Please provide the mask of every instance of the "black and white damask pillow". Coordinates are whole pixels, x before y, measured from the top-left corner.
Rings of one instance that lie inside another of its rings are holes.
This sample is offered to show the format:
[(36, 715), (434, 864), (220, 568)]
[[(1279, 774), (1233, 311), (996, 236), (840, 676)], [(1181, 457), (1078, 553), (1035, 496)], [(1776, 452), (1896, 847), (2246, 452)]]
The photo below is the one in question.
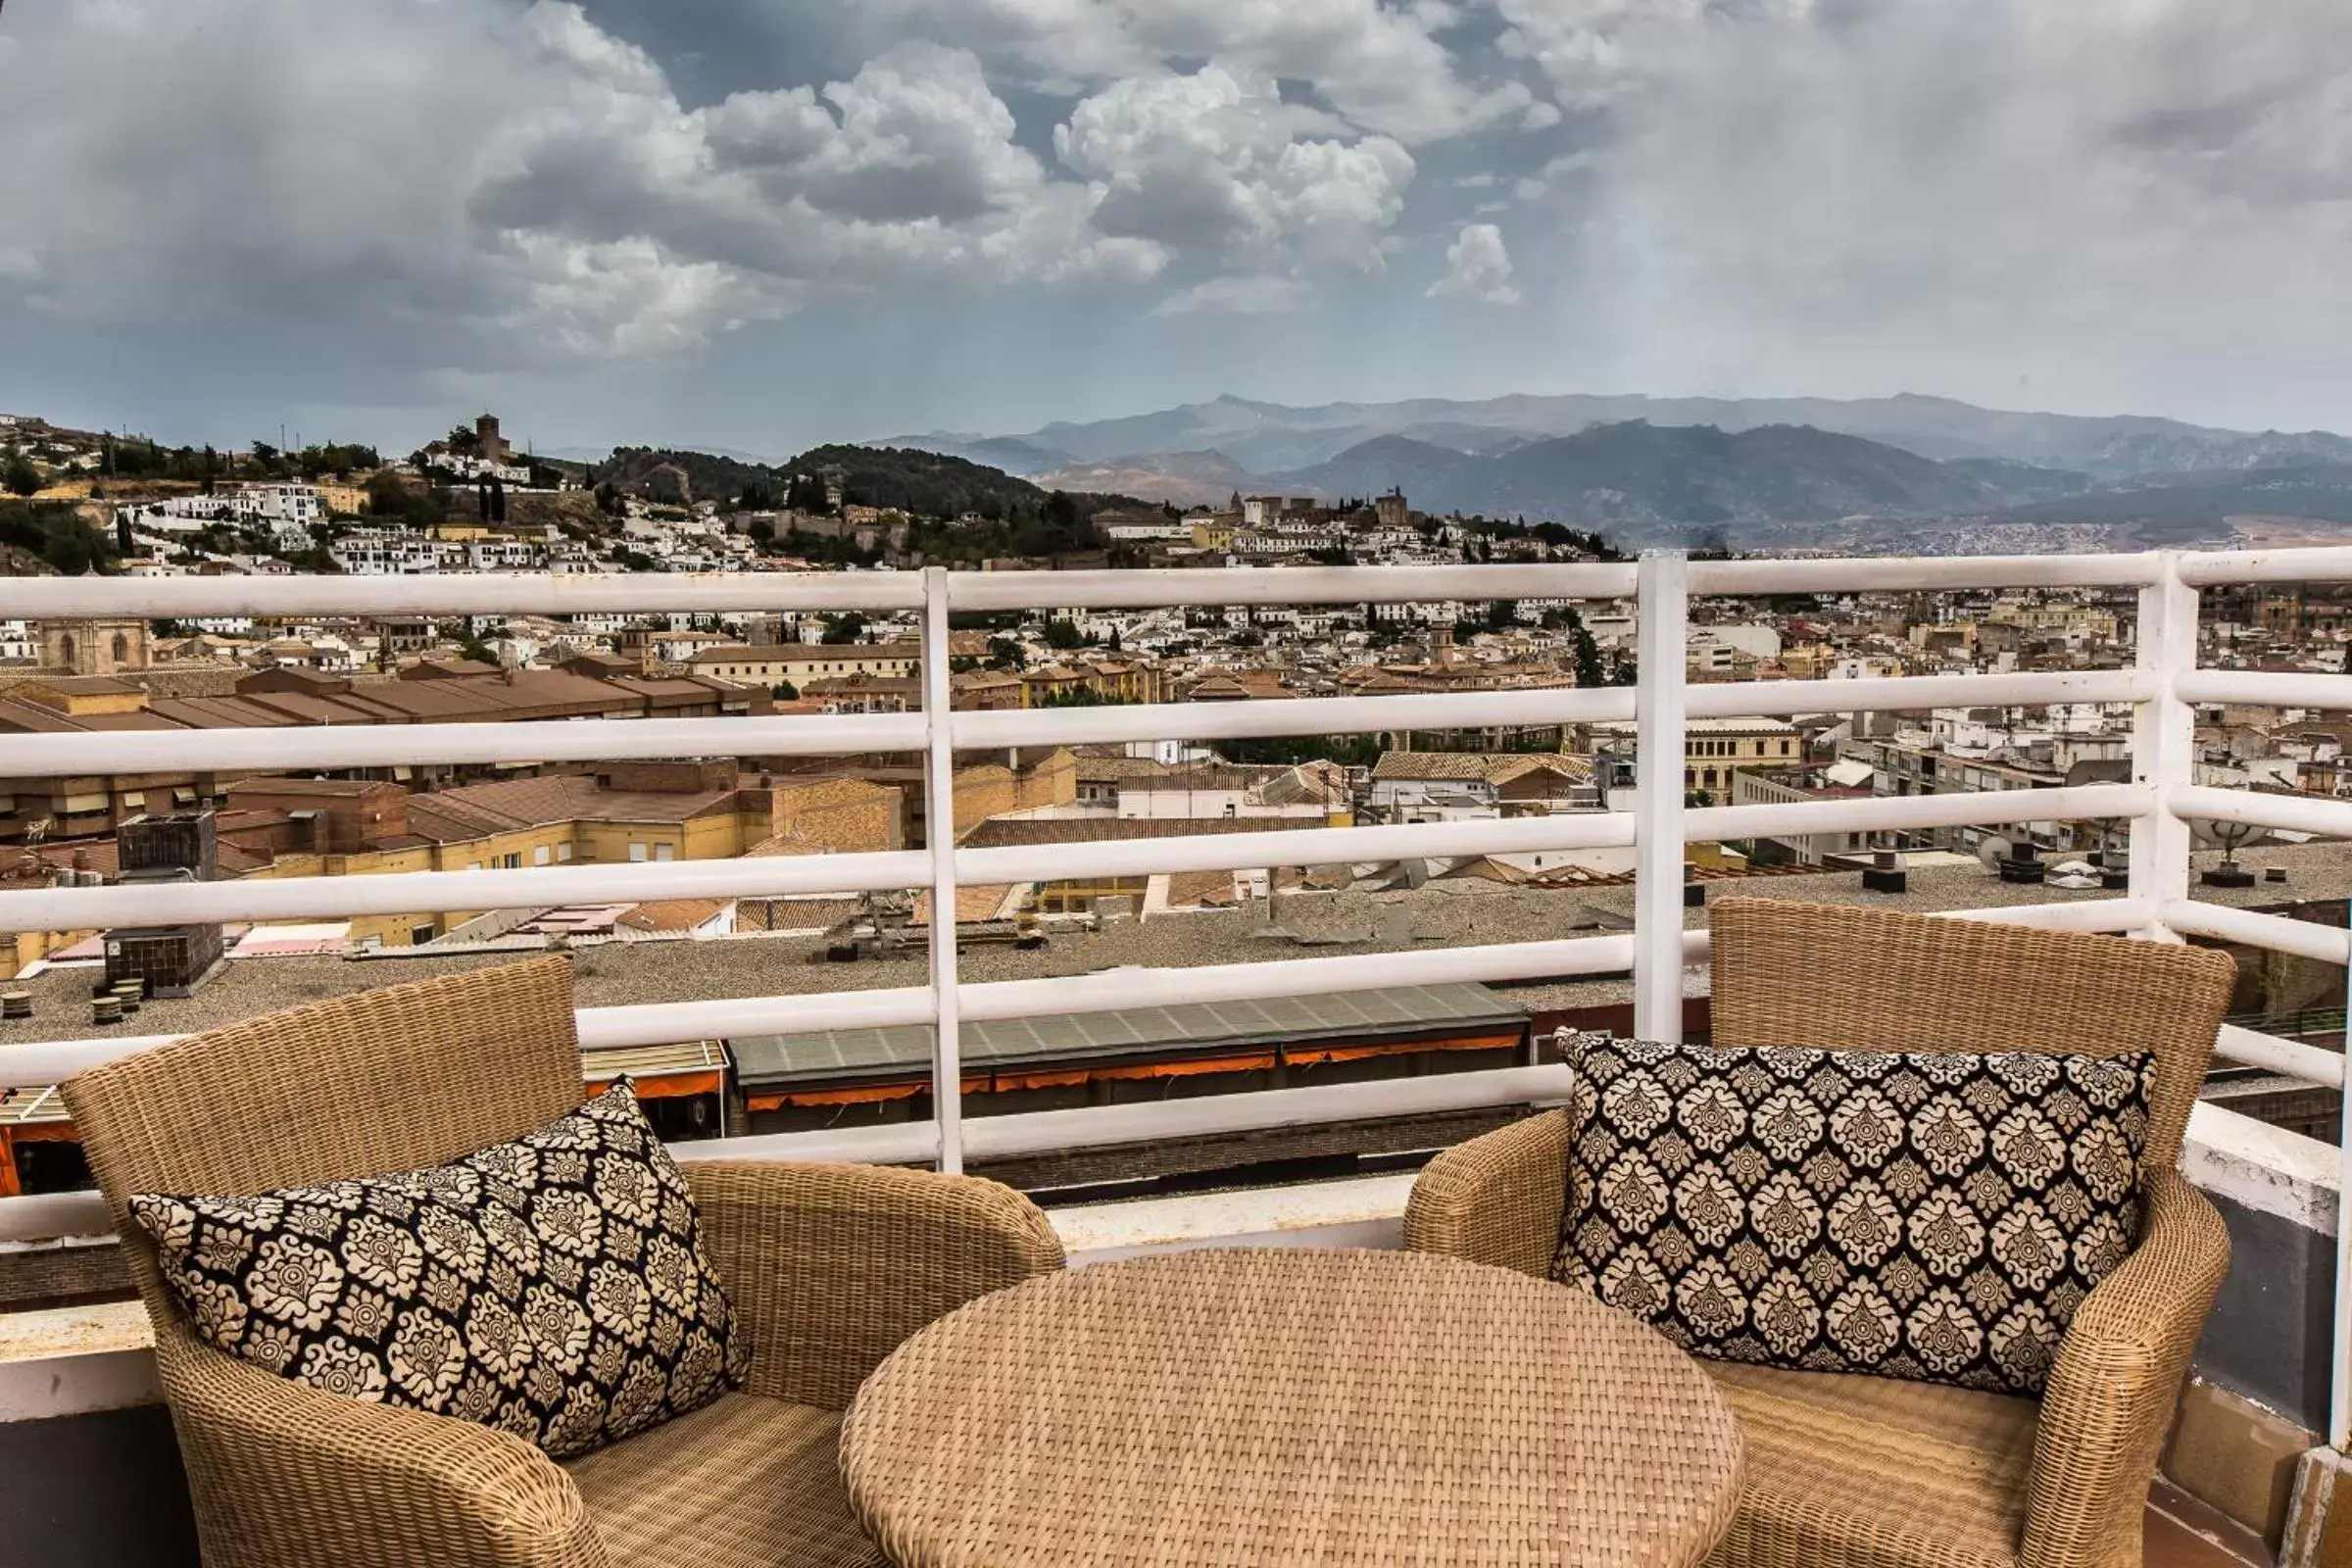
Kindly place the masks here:
[(2039, 1394), (2062, 1336), (2085, 1295), (2128, 1255), (2137, 1231), (2139, 1157), (2147, 1136), (2153, 1055), (1892, 1054), (1663, 1045), (1580, 1037), (1571, 1046), (1579, 1079), (1566, 1211), (1551, 1275), (1652, 1324), (1694, 1355), (1799, 1369), (1866, 1373), (2013, 1393)]
[(134, 1196), (129, 1207), (157, 1245), (161, 1269), (201, 1338), (286, 1378), (365, 1400), (403, 1405), (510, 1431), (559, 1458), (586, 1451), (699, 1407), (744, 1378), (752, 1348), (701, 1246), (698, 1211), (684, 1178), (658, 1140), (626, 1080), (535, 1132), (436, 1168), (242, 1197)]

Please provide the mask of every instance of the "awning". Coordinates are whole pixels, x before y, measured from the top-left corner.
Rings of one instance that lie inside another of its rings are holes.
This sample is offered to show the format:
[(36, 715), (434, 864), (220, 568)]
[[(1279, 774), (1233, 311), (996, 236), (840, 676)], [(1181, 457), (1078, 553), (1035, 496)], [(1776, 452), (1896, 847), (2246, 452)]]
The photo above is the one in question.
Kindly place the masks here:
[[(967, 1022), (960, 1033), (966, 1070), (994, 1074), (1002, 1083), (1027, 1074), (1065, 1072), (1082, 1063), (1153, 1057), (1152, 1077), (1175, 1071), (1169, 1063), (1189, 1059), (1228, 1063), (1204, 1070), (1241, 1070), (1243, 1063), (1270, 1064), (1273, 1050), (1307, 1060), (1336, 1048), (1441, 1041), (1467, 1036), (1515, 1038), (1529, 1021), (1526, 1009), (1474, 983), (1452, 983), (1293, 998), (1059, 1014), (1031, 1019)], [(927, 1075), (932, 1059), (932, 1031), (926, 1024), (735, 1038), (728, 1043), (745, 1092), (816, 1088)]]
[(630, 1077), (644, 1099), (658, 1099), (722, 1091), (727, 1060), (723, 1048), (715, 1041), (698, 1041), (673, 1044), (582, 1052), (582, 1080), (596, 1093), (623, 1075)]

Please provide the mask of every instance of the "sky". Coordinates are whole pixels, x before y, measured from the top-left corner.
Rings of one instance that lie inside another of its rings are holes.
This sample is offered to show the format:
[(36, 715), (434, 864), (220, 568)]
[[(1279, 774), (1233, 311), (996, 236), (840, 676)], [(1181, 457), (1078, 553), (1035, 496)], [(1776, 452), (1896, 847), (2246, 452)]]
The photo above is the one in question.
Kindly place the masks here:
[(1577, 391), (1852, 397), (1927, 391), (2007, 408), (2159, 414), (2237, 427), (2352, 430), (2352, 7), (2341, 0), (10, 0), (0, 12), (0, 410), (188, 442), (350, 438), (403, 450), (486, 407), (540, 449), (679, 443), (783, 456), (819, 442), (946, 430), (1004, 433), (1232, 395), (1294, 403)]

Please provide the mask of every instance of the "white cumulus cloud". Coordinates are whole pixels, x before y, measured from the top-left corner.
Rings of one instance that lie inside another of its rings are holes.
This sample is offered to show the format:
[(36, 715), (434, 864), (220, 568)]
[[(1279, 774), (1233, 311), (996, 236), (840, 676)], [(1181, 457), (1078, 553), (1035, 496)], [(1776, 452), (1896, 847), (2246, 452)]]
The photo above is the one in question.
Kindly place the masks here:
[(1095, 197), (1094, 221), (1104, 233), (1174, 248), (1195, 244), (1211, 247), (1236, 266), (1262, 269), (1275, 264), (1329, 265), (1375, 270), (1381, 264), (1383, 239), (1400, 215), (1416, 168), (1410, 155), (1392, 138), (1302, 135), (1322, 122), (1316, 113), (1284, 104), (1273, 78), (1212, 62), (1190, 75), (1164, 74), (1125, 78), (1078, 104), (1055, 133), (1055, 149), (1063, 164), (1087, 178)]
[(1456, 298), (1487, 305), (1514, 305), (1522, 298), (1514, 279), (1514, 270), (1502, 233), (1496, 224), (1481, 222), (1465, 225), (1446, 249), (1447, 273), (1428, 290), (1430, 296)]
[[(1328, 268), (1377, 270), (1415, 169), (1399, 141), (1283, 96), (1267, 67), (1211, 63), (1180, 74), (1144, 48), (1138, 68), (1075, 102), (1042, 157), (971, 48), (902, 37), (834, 81), (746, 89), (690, 108), (661, 63), (569, 0), (106, 0), (8, 15), (12, 81), (0, 95), (0, 206), (13, 215), (0, 254), (0, 304), (97, 324), (213, 317), (369, 333), (388, 355), (425, 368), (546, 364), (696, 348), (740, 323), (791, 315), (819, 299), (1016, 283), (1138, 285), (1183, 263), (1203, 306), (1259, 309), (1286, 293), (1265, 283)], [(1419, 52), (1419, 24), (1350, 0), (1310, 0), (1293, 27), (1259, 7), (1236, 19), (1270, 60), (1344, 33), (1357, 85), (1445, 64)], [(1173, 27), (1171, 19), (1067, 1), (1077, 47), (1117, 63), (1129, 30)]]
[(869, 6), (917, 31), (973, 46), (986, 57), (1018, 60), (1052, 85), (1079, 88), (1212, 58), (1263, 75), (1310, 82), (1321, 97), (1355, 124), (1412, 144), (1456, 135), (1526, 113), (1535, 100), (1524, 84), (1510, 78), (1485, 84), (1465, 78), (1458, 58), (1436, 34), (1461, 22), (1460, 7), (1426, 3), (1404, 9), (1374, 0), (866, 0)]

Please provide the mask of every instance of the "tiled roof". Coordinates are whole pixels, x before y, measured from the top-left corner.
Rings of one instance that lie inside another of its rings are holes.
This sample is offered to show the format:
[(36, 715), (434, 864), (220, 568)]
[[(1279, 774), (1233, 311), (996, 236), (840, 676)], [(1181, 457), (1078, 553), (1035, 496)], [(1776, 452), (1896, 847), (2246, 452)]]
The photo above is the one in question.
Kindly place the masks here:
[[(858, 779), (835, 778), (793, 784), (780, 782), (773, 790), (779, 811), (797, 812), (818, 810), (858, 804), (897, 804), (898, 790)], [(755, 847), (753, 854), (763, 853), (762, 848)], [(782, 849), (764, 853), (791, 853)]]
[(1589, 758), (1547, 753), (1501, 756), (1494, 759), (1488, 775), (1492, 782), (1501, 785), (1536, 771), (1547, 771), (1572, 780), (1590, 780), (1593, 775), (1592, 763)]
[(1487, 754), (1445, 752), (1385, 752), (1380, 758), (1371, 775), (1376, 779), (1417, 780), (1485, 781), (1490, 777), (1491, 759)]
[(1015, 845), (1039, 845), (1110, 840), (1263, 831), (1275, 825), (1262, 818), (1109, 818), (1097, 816), (1078, 818), (1039, 818), (994, 817), (979, 823), (962, 841), (965, 847), (982, 848)]
[(648, 902), (637, 906), (618, 917), (618, 923), (635, 929), (652, 932), (682, 932), (696, 929), (722, 911), (733, 901), (717, 899), (679, 899)]
[(412, 831), (442, 842), (478, 838), (493, 833), (589, 819), (683, 822), (723, 808), (738, 792), (733, 786), (690, 792), (668, 792), (602, 789), (592, 777), (572, 773), (498, 781), (411, 796), (407, 815)]

